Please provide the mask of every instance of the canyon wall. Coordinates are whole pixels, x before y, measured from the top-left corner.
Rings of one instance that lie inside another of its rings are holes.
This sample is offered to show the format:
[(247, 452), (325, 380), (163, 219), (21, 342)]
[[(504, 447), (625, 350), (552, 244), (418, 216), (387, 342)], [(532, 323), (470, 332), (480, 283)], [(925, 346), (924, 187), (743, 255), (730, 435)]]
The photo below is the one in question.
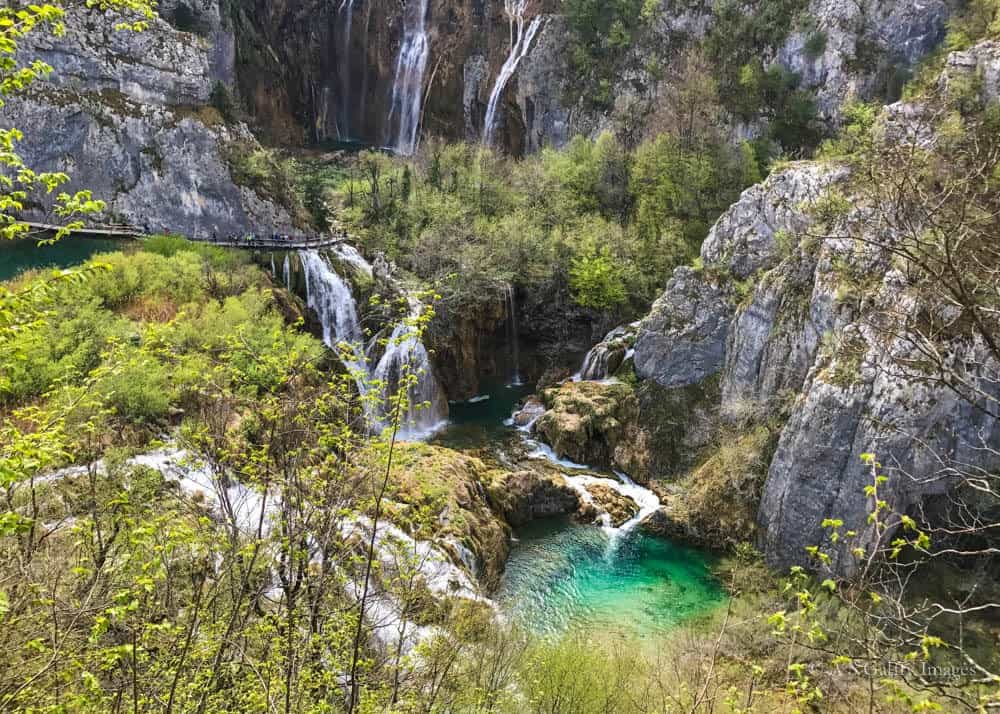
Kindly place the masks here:
[[(860, 455), (874, 452), (887, 479), (878, 492), (893, 513), (915, 513), (926, 504), (947, 502), (941, 498), (957, 481), (947, 464), (973, 464), (988, 471), (1000, 467), (1000, 425), (977, 399), (962, 398), (946, 383), (899, 367), (920, 362), (915, 336), (878, 329), (878, 316), (917, 314), (923, 307), (893, 256), (876, 246), (837, 236), (851, 234), (846, 228), (818, 226), (815, 208), (833, 191), (845, 196), (851, 208), (838, 225), (867, 225), (871, 205), (856, 194), (849, 167), (835, 163), (803, 162), (790, 165), (749, 189), (717, 222), (702, 245), (699, 269), (679, 268), (639, 328), (634, 355), (635, 375), (671, 392), (718, 380), (717, 412), (724, 441), (753, 424), (766, 424), (778, 434), (773, 452), (766, 456), (756, 539), (771, 565), (785, 567), (806, 561), (806, 548), (827, 542), (824, 519), (841, 520), (864, 548), (874, 546), (880, 537), (867, 517), (874, 504), (866, 488), (874, 483), (872, 469)], [(993, 42), (950, 56), (942, 87), (955, 76), (976, 77), (983, 103), (996, 101), (1000, 50)], [(927, 146), (939, 139), (922, 121), (927, 113), (923, 105), (900, 103), (887, 107), (880, 120), (882, 141)], [(971, 365), (967, 377), (987, 404), (1000, 397), (996, 365), (978, 341), (957, 336), (947, 347), (960, 364)], [(833, 545), (833, 569), (849, 573), (854, 561), (845, 542)], [(845, 266), (868, 279), (862, 292), (844, 279)], [(895, 225), (888, 225), (879, 240), (892, 242)]]
[[(145, 226), (151, 231), (178, 232), (190, 235), (253, 231), (294, 230), (292, 216), (281, 206), (232, 180), (227, 152), (236, 149), (244, 153), (260, 147), (246, 125), (227, 122), (209, 104), (216, 85), (234, 81), (234, 37), (224, 27), (217, 2), (207, 0), (199, 13), (189, 10), (178, 13), (178, 3), (170, 1), (160, 4), (163, 16), (191, 22), (191, 32), (182, 31), (159, 18), (144, 32), (118, 31), (114, 15), (73, 7), (67, 10), (65, 37), (53, 37), (42, 30), (31, 33), (19, 49), (19, 60), (40, 59), (54, 68), (50, 79), (35, 83), (26, 94), (10, 97), (0, 111), (0, 125), (21, 128), (26, 136), (16, 147), (28, 166), (38, 171), (64, 171), (72, 180), (60, 189), (71, 193), (86, 188), (109, 205), (103, 220)], [(35, 215), (45, 218), (50, 204), (36, 195)]]

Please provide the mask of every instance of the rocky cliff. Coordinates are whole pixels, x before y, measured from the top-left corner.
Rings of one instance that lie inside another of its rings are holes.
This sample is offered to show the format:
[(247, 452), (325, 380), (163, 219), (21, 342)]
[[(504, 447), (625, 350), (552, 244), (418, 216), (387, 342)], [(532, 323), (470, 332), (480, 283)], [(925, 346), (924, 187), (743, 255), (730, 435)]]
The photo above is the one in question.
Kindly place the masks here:
[[(1000, 427), (990, 414), (943, 383), (902, 373), (897, 365), (919, 363), (914, 340), (904, 332), (888, 338), (872, 316), (916, 314), (922, 308), (897, 260), (863, 241), (832, 237), (850, 232), (816, 224), (822, 203), (830, 196), (841, 195), (850, 209), (839, 219), (846, 226), (863, 226), (872, 209), (856, 191), (850, 169), (837, 163), (791, 164), (750, 189), (719, 219), (702, 246), (699, 268), (679, 268), (639, 329), (634, 358), (636, 375), (671, 392), (717, 379), (721, 388), (715, 405), (723, 448), (732, 443), (733, 428), (746, 433), (749, 424), (765, 425), (779, 433), (773, 452), (766, 455), (756, 538), (770, 563), (781, 567), (805, 562), (807, 547), (824, 543), (823, 519), (841, 519), (866, 548), (875, 544), (877, 537), (870, 522), (872, 471), (860, 455), (875, 452), (888, 479), (878, 493), (895, 513), (912, 513), (953, 485), (940, 458), (995, 469)], [(997, 46), (987, 43), (950, 58), (940, 86), (974, 77), (981, 101), (996, 101)], [(937, 139), (915, 120), (927, 112), (921, 104), (888, 106), (881, 117), (881, 142), (924, 144)], [(996, 368), (973, 341), (957, 338), (948, 347), (962, 363), (981, 366), (967, 376), (994, 400), (998, 385), (988, 377)], [(849, 572), (852, 560), (836, 548), (833, 568)], [(864, 291), (845, 282), (844, 271), (865, 276)], [(751, 528), (740, 537), (755, 538)]]
[(72, 177), (65, 190), (89, 189), (109, 205), (104, 221), (132, 223), (157, 231), (199, 234), (293, 229), (289, 212), (233, 181), (225, 153), (234, 146), (245, 153), (258, 145), (246, 125), (227, 123), (209, 103), (215, 86), (233, 78), (233, 36), (223, 29), (217, 2), (208, 1), (199, 12), (175, 2), (162, 3), (163, 17), (179, 18), (201, 33), (182, 31), (159, 18), (144, 32), (117, 31), (113, 15), (75, 7), (68, 9), (66, 37), (56, 38), (35, 31), (19, 49), (20, 58), (39, 58), (54, 67), (51, 81), (35, 84), (29, 94), (12, 98), (0, 111), (0, 124), (28, 129), (17, 148), (29, 166), (37, 170), (64, 171)]
[[(401, 48), (405, 43), (404, 18), (409, 4), (374, 0), (315, 5), (297, 0), (270, 2), (249, 0), (233, 4), (239, 86), (249, 109), (271, 140), (296, 143), (335, 140), (357, 140), (381, 146), (392, 144), (391, 100)], [(668, 0), (652, 5), (633, 38), (634, 45), (616, 64), (608, 96), (597, 106), (582, 96), (591, 91), (571, 66), (573, 31), (556, 2), (533, 0), (524, 4), (525, 23), (540, 17), (539, 28), (500, 99), (498, 143), (516, 155), (550, 145), (560, 146), (577, 134), (591, 135), (605, 128), (635, 136), (663, 98), (663, 84), (671, 82), (681, 50), (699, 43), (713, 30), (720, 11), (713, 3)], [(947, 0), (850, 2), (846, 0), (814, 0), (796, 9), (785, 35), (769, 37), (756, 53), (767, 66), (781, 66), (798, 77), (801, 86), (815, 94), (819, 118), (832, 125), (838, 123), (841, 104), (849, 97), (895, 97), (914, 65), (939, 44), (954, 3)], [(503, 3), (495, 0), (427, 1), (425, 24), (429, 54), (423, 77), (422, 127), (430, 134), (455, 139), (481, 140), (488, 99), (516, 38)], [(759, 128), (730, 119), (735, 136), (753, 135)], [(751, 3), (744, 12), (760, 11)]]

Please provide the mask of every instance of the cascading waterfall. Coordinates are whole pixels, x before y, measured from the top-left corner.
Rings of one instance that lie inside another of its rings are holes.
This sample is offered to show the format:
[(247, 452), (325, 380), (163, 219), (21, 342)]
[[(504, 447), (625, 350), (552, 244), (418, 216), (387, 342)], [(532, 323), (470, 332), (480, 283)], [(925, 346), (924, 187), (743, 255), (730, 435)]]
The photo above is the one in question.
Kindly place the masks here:
[(290, 258), (288, 254), (286, 253), (283, 263), (283, 278), (285, 285), (288, 290), (291, 290), (291, 273)]
[(521, 61), (527, 54), (534, 39), (542, 24), (542, 16), (539, 15), (532, 19), (526, 30), (524, 17), (528, 0), (504, 0), (505, 12), (509, 20), (511, 44), (510, 52), (499, 73), (489, 99), (483, 127), (483, 143), (489, 146), (493, 144), (498, 122), (498, 111), (503, 92)]
[(337, 11), (339, 27), (338, 42), (341, 53), (338, 59), (338, 77), (340, 86), (339, 111), (337, 126), (338, 137), (342, 140), (349, 140), (351, 136), (350, 115), (349, 101), (352, 95), (351, 54), (350, 50), (355, 0), (342, 0)]
[(519, 332), (515, 289), (513, 285), (507, 284), (505, 288), (505, 292), (507, 319), (507, 340), (512, 372), (511, 377), (511, 386), (520, 386), (524, 383), (520, 371)]
[[(385, 400), (380, 409), (370, 404), (369, 420), (373, 429), (378, 430), (385, 426), (384, 419), (395, 407), (399, 385), (411, 374), (414, 382), (408, 388), (405, 412), (400, 415), (400, 431), (409, 438), (419, 438), (429, 435), (446, 421), (448, 406), (443, 391), (433, 373), (428, 352), (417, 336), (416, 329), (406, 321), (396, 325), (381, 357), (373, 371), (366, 351), (355, 300), (350, 286), (318, 251), (306, 250), (299, 253), (305, 276), (307, 305), (316, 312), (322, 325), (324, 344), (341, 353), (346, 366), (354, 376), (360, 393), (367, 396), (373, 383), (385, 389)], [(338, 256), (362, 272), (371, 275), (371, 267), (354, 249), (337, 249)], [(415, 300), (411, 306), (411, 320), (420, 315), (423, 306)]]
[[(384, 352), (372, 375), (375, 382), (384, 386), (386, 397), (384, 413), (390, 415), (396, 406), (396, 400), (401, 382), (408, 377), (414, 378), (408, 388), (405, 411), (399, 415), (401, 433), (412, 438), (419, 438), (431, 434), (443, 425), (447, 417), (447, 402), (443, 395), (443, 391), (433, 373), (428, 352), (417, 336), (416, 329), (404, 321), (395, 327)], [(418, 303), (412, 306), (413, 317), (419, 316), (421, 308)]]
[(429, 56), (429, 40), (426, 28), (428, 0), (408, 0), (404, 13), (404, 34), (398, 57), (393, 84), (391, 103), (387, 123), (390, 133), (395, 125), (396, 131), (391, 147), (401, 155), (412, 155), (416, 148), (421, 112), (424, 76)]
[[(355, 376), (361, 394), (367, 393), (368, 364), (364, 352), (363, 335), (358, 317), (357, 308), (350, 286), (336, 273), (325, 259), (315, 249), (298, 252), (305, 277), (307, 305), (316, 312), (322, 325), (324, 343), (332, 349), (343, 351), (346, 365)], [(340, 345), (346, 345), (345, 351)]]

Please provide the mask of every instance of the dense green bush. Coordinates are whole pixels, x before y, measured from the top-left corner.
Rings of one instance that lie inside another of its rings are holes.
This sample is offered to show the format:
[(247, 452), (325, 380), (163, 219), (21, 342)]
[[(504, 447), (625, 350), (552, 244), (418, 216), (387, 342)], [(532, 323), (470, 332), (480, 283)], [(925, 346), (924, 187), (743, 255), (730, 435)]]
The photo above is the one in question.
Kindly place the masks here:
[[(97, 255), (92, 264), (103, 266), (81, 281), (56, 288), (47, 306), (48, 318), (39, 329), (24, 332), (0, 361), (0, 367), (11, 376), (7, 390), (0, 394), (0, 404), (13, 405), (44, 397), (59, 401), (62, 393), (85, 383), (121, 424), (149, 425), (168, 417), (172, 408), (196, 406), (206, 384), (230, 384), (250, 394), (259, 394), (279, 388), (283, 359), (317, 360), (323, 349), (312, 337), (287, 329), (281, 315), (273, 308), (263, 275), (242, 251), (227, 251), (171, 237), (157, 237), (144, 242), (138, 252)], [(28, 286), (46, 277), (28, 275), (21, 279)]]

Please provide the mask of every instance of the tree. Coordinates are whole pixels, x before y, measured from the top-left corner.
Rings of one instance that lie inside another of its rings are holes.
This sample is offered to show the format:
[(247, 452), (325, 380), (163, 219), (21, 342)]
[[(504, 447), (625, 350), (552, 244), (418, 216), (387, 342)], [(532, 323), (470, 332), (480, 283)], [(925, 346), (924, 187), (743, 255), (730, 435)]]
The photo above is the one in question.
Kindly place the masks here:
[(573, 260), (570, 270), (570, 286), (575, 301), (581, 306), (599, 310), (614, 310), (626, 303), (628, 296), (625, 285), (625, 275), (610, 254), (608, 250), (604, 249), (594, 250)]

